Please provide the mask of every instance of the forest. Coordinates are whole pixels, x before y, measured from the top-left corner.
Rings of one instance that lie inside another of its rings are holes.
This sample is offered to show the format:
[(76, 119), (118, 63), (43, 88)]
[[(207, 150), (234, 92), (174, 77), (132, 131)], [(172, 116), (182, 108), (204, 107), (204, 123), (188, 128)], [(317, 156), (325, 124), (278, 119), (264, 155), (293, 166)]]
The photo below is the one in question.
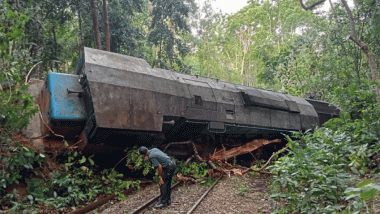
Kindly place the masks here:
[[(28, 126), (30, 118), (39, 111), (33, 103), (33, 97), (27, 93), (29, 78), (46, 79), (48, 72), (73, 73), (85, 46), (142, 58), (154, 67), (213, 78), (228, 82), (270, 90), (301, 97), (325, 101), (338, 106), (341, 110), (340, 117), (332, 119), (314, 130), (288, 137), (288, 149), (281, 155), (275, 158), (267, 169), (273, 173), (270, 184), (271, 199), (282, 202), (281, 208), (273, 209), (271, 213), (371, 213), (380, 212), (379, 208), (374, 205), (378, 199), (380, 175), (380, 84), (379, 80), (380, 48), (380, 2), (375, 0), (318, 0), (248, 0), (249, 4), (236, 13), (228, 15), (212, 8), (210, 0), (201, 3), (193, 0), (33, 0), (1, 0), (0, 5), (0, 110), (0, 213), (40, 213), (41, 207), (53, 212), (94, 200), (97, 194), (117, 193), (122, 200), (125, 188), (139, 186), (139, 181), (124, 181), (118, 178), (124, 176), (111, 169), (97, 172), (92, 159), (69, 147), (52, 168), (49, 164), (56, 156), (39, 152), (22, 144), (15, 137)], [(145, 175), (153, 168), (137, 155), (135, 150), (126, 151), (133, 154), (126, 160), (137, 168), (143, 166)], [(20, 198), (17, 191), (6, 191), (11, 185), (21, 183), (26, 185), (27, 194)], [(203, 165), (191, 165), (192, 169), (206, 170)], [(57, 195), (58, 191), (66, 194)]]

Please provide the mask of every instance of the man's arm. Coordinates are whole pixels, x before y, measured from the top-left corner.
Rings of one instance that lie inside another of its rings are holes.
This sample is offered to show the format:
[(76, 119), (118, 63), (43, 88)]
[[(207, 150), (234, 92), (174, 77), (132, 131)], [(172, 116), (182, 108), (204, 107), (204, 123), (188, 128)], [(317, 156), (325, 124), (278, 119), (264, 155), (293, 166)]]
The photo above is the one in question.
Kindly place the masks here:
[(160, 185), (164, 184), (163, 177), (162, 178), (163, 174), (163, 169), (161, 164), (159, 164), (157, 168), (158, 168), (159, 176), (159, 185)]

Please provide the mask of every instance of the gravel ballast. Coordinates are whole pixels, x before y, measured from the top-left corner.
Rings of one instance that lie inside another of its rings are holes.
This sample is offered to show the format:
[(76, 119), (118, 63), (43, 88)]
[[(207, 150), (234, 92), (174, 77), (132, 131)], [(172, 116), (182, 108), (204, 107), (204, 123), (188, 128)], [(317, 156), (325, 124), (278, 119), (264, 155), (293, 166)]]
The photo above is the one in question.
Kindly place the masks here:
[[(262, 174), (253, 176), (248, 174), (242, 176), (236, 175), (229, 177), (225, 175), (198, 206), (193, 213), (201, 214), (208, 213), (269, 213), (278, 206), (277, 202), (270, 200), (268, 192), (270, 177)], [(192, 208), (192, 207), (210, 186), (202, 186), (195, 184), (185, 184), (172, 191), (172, 204), (164, 209), (155, 209), (151, 207), (144, 211), (145, 214), (152, 213), (185, 213)], [(104, 207), (90, 213), (101, 213), (105, 214), (128, 213), (134, 210), (159, 194), (159, 189), (158, 185), (152, 185), (131, 195), (125, 200), (119, 202), (113, 201), (114, 204), (108, 204)]]

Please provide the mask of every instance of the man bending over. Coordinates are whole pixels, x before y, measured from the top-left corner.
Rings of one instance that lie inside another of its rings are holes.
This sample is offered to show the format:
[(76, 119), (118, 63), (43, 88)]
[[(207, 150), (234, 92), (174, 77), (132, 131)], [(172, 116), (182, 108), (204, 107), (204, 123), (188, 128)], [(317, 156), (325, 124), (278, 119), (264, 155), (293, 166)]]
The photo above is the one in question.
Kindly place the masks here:
[(149, 150), (145, 147), (143, 146), (139, 148), (139, 153), (144, 156), (145, 156), (145, 160), (149, 160), (154, 166), (154, 167), (158, 169), (159, 175), (160, 194), (161, 194), (160, 200), (159, 204), (154, 207), (156, 208), (164, 208), (170, 205), (171, 203), (171, 186), (172, 178), (176, 169), (176, 164), (174, 160), (173, 160), (166, 154), (160, 150), (156, 148)]

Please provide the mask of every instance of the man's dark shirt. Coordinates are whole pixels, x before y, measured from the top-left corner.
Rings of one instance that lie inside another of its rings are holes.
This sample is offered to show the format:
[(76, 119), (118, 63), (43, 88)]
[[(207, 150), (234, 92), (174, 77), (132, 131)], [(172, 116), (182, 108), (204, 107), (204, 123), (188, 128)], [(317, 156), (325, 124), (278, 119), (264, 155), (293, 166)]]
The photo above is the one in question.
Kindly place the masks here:
[(156, 169), (160, 163), (164, 169), (165, 168), (171, 163), (171, 158), (160, 150), (156, 148), (154, 148), (149, 151), (149, 155), (148, 156), (150, 161), (154, 166)]

